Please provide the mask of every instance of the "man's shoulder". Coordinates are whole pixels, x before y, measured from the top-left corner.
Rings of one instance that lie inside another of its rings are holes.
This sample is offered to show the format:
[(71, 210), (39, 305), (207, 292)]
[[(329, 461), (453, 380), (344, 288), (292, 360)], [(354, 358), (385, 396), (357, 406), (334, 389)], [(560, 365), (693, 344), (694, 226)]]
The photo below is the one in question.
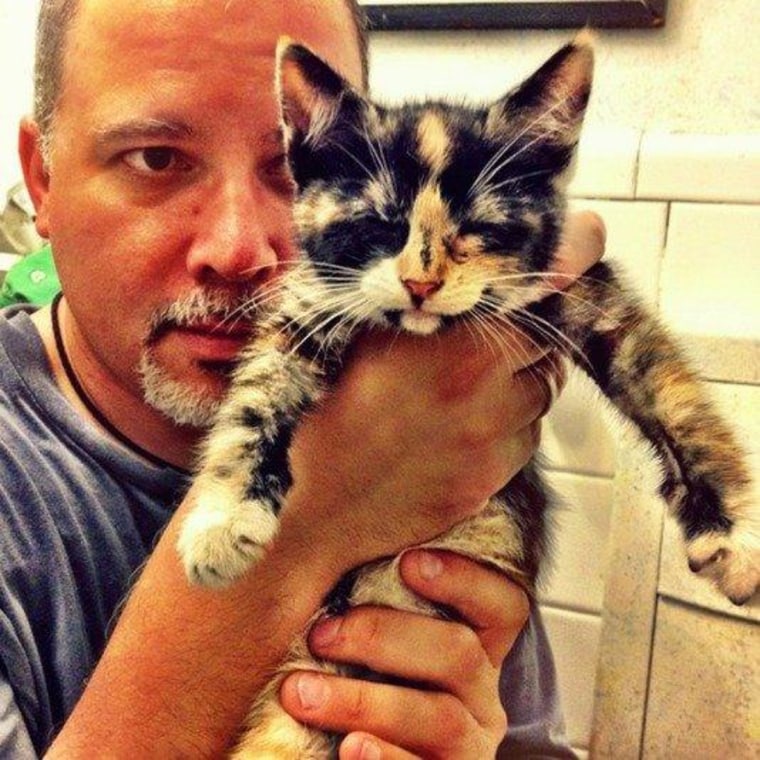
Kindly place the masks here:
[(46, 361), (42, 341), (30, 315), (39, 307), (28, 304), (15, 304), (0, 309), (0, 391), (5, 390), (9, 392), (22, 368), (30, 364), (45, 367)]
[(55, 386), (41, 338), (29, 315), (29, 310), (15, 306), (0, 310), (0, 426), (6, 433), (0, 442), (3, 451), (7, 453), (25, 444), (26, 432), (38, 429), (41, 420), (46, 417), (46, 398), (55, 392)]

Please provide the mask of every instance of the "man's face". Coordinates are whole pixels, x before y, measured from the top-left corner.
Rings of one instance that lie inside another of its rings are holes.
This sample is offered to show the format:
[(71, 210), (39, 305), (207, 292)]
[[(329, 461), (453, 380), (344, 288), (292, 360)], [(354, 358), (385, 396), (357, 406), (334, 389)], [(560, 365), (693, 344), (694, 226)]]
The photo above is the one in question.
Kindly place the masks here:
[(63, 88), (56, 113), (50, 180), (37, 215), (40, 227), (50, 237), (67, 300), (74, 315), (76, 350), (88, 352), (115, 380), (135, 394), (141, 394), (141, 367), (155, 404), (177, 408), (178, 422), (203, 423), (191, 409), (219, 399), (227, 383), (222, 371), (236, 355), (248, 333), (244, 320), (230, 319), (230, 313), (273, 276), (277, 264), (296, 256), (291, 241), (290, 188), (284, 169), (274, 88), (274, 52), (278, 36), (285, 34), (312, 47), (356, 83), (361, 77), (352, 20), (341, 0), (85, 0), (67, 41)]

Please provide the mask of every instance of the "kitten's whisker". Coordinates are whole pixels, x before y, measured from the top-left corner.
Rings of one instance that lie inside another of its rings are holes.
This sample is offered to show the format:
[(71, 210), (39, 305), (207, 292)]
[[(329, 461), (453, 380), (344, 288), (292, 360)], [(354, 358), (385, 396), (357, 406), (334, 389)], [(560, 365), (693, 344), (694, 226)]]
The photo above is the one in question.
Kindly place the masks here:
[[(309, 330), (293, 345), (289, 349), (292, 354), (297, 354), (301, 347), (336, 319), (336, 313), (329, 313), (326, 317), (316, 324), (313, 328)], [(326, 346), (323, 341), (317, 341), (320, 345), (320, 351), (326, 350)], [(302, 324), (296, 323), (299, 329), (295, 335), (300, 336)], [(304, 329), (308, 326), (303, 325)]]
[[(490, 340), (486, 332), (490, 333), (489, 326), (483, 315), (476, 310), (474, 310), (468, 315), (468, 319), (462, 320), (468, 331), (472, 335), (480, 339), (491, 352), (495, 359), (499, 358), (499, 353), (494, 345), (494, 341), (501, 348), (499, 336), (494, 334), (493, 337), (496, 340)], [(507, 359), (506, 353), (502, 350), (501, 355)]]
[[(508, 313), (504, 313), (502, 304), (497, 300), (484, 299), (482, 303), (484, 310), (487, 310), (492, 319), (505, 325), (512, 330), (516, 330), (530, 342), (533, 347), (540, 351), (545, 351), (545, 346), (537, 342), (534, 338), (518, 327), (514, 318), (519, 317), (518, 310), (512, 308)], [(546, 335), (536, 327), (535, 332), (544, 337), (545, 337), (549, 346), (557, 346), (557, 339), (550, 335)]]
[[(503, 166), (509, 163), (514, 157), (523, 151), (525, 147), (515, 154), (510, 154), (503, 163), (500, 163), (505, 154), (526, 134), (555, 110), (566, 103), (568, 99), (562, 99), (551, 106), (530, 122), (506, 144), (500, 148), (486, 164), (473, 182), (468, 194), (468, 198), (482, 189), (483, 185), (487, 184)], [(544, 138), (549, 133), (548, 129), (527, 145), (532, 147), (536, 140)]]
[(378, 178), (380, 182), (386, 185), (389, 192), (393, 198), (397, 197), (397, 191), (395, 183), (395, 177), (391, 171), (384, 154), (382, 144), (373, 142), (367, 130), (366, 124), (362, 124), (362, 133), (374, 163), (378, 171)]
[[(297, 326), (299, 334), (302, 329), (309, 330), (293, 349), (295, 351), (306, 342), (328, 326), (337, 316), (339, 325), (342, 317), (349, 316), (353, 313), (361, 315), (361, 301), (355, 297), (355, 294), (349, 293), (316, 304), (309, 310), (299, 314), (293, 321)], [(354, 317), (354, 322), (358, 321)]]
[[(515, 357), (526, 360), (527, 355), (519, 344), (514, 342), (513, 326), (501, 319), (499, 314), (490, 306), (485, 303), (480, 303), (473, 313), (478, 315), (482, 328), (487, 331), (494, 341), (501, 349), (504, 357), (512, 373), (516, 371)], [(511, 330), (506, 332), (499, 328), (506, 324)]]
[(494, 319), (492, 315), (488, 314), (484, 316), (484, 322), (488, 327), (489, 333), (493, 336), (496, 343), (500, 348), (510, 374), (513, 375), (518, 371), (517, 366), (518, 360), (525, 360), (527, 355), (521, 345), (516, 341), (512, 332), (507, 333), (503, 330), (503, 326), (499, 321)]
[(604, 317), (608, 316), (608, 311), (597, 304), (574, 293), (571, 293), (564, 290), (558, 290), (556, 294), (569, 301), (576, 303), (596, 312), (599, 316)]
[[(519, 315), (512, 314), (510, 321), (515, 330), (518, 330), (525, 339), (530, 340), (534, 346), (542, 350), (548, 349), (558, 351), (564, 355), (567, 351), (566, 347), (558, 343), (557, 337), (548, 332), (541, 326), (533, 324), (525, 320)], [(543, 344), (536, 340), (533, 336), (543, 339)], [(530, 329), (530, 333), (520, 327), (522, 325)]]
[(357, 307), (353, 309), (351, 313), (346, 314), (344, 319), (327, 333), (325, 338), (325, 342), (328, 347), (332, 346), (333, 342), (339, 339), (341, 343), (345, 344), (359, 325), (363, 324), (367, 316), (361, 309), (361, 305), (357, 305)]
[(552, 343), (564, 354), (568, 354), (576, 361), (585, 365), (588, 371), (593, 372), (593, 368), (591, 363), (582, 348), (573, 341), (553, 324), (548, 321), (529, 312), (521, 312), (513, 315), (515, 320), (543, 335), (546, 339)]
[(513, 184), (532, 177), (544, 175), (553, 173), (547, 169), (527, 173), (513, 177), (508, 178), (497, 183), (486, 183), (482, 189), (486, 192), (496, 190), (506, 185)]
[[(501, 324), (507, 326), (510, 331), (505, 338), (514, 340), (511, 333), (516, 333), (529, 343), (534, 348), (540, 353), (544, 353), (545, 347), (524, 331), (506, 315), (493, 308), (490, 314), (491, 319), (497, 324)], [(527, 366), (531, 364), (530, 357), (527, 351), (522, 347), (518, 341), (515, 341), (513, 348), (520, 356)]]
[[(575, 281), (584, 279), (590, 282), (595, 282), (594, 278), (584, 278), (583, 276), (569, 275), (562, 275), (557, 273), (533, 272), (526, 273), (495, 275), (488, 278), (485, 284), (492, 285), (502, 282), (507, 282), (518, 281), (522, 279), (531, 280), (551, 279), (555, 277), (560, 277), (564, 276)], [(557, 295), (567, 299), (586, 306), (590, 309), (594, 310), (603, 317), (608, 313), (597, 304), (584, 298), (576, 293), (569, 292), (551, 285), (546, 285), (542, 294), (542, 298), (551, 295)]]
[(546, 135), (544, 133), (540, 133), (529, 141), (518, 150), (506, 157), (505, 160), (491, 171), (481, 184), (481, 188), (488, 185), (495, 175), (505, 167), (514, 161), (519, 156), (538, 142), (545, 139)]
[(331, 144), (350, 158), (363, 170), (370, 179), (375, 176), (365, 164), (352, 152), (341, 143), (334, 140), (330, 140)]
[(304, 327), (309, 327), (315, 322), (324, 318), (329, 318), (336, 310), (340, 311), (350, 306), (354, 303), (354, 296), (350, 293), (329, 296), (318, 303), (313, 303), (306, 306), (294, 317), (293, 321), (298, 323)]

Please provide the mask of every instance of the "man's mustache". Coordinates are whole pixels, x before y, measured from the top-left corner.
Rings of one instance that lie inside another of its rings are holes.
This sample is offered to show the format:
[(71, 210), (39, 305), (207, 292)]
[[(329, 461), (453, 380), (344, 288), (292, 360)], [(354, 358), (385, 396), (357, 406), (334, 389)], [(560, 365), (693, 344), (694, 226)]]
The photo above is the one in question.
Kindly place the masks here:
[(197, 290), (174, 301), (156, 308), (151, 315), (148, 332), (145, 342), (147, 346), (154, 343), (169, 330), (178, 327), (187, 327), (212, 321), (231, 329), (238, 327), (242, 323), (247, 326), (255, 323), (261, 309), (260, 303), (261, 297), (252, 292), (247, 292), (234, 294), (227, 291)]

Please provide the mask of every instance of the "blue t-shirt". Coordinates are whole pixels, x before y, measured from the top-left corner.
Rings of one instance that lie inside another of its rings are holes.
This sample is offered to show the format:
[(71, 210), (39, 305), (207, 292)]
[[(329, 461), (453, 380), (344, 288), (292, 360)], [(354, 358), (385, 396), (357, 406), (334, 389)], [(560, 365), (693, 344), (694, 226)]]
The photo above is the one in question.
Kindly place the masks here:
[(44, 750), (70, 713), (102, 651), (114, 613), (187, 486), (188, 476), (175, 468), (150, 463), (108, 438), (71, 408), (54, 381), (37, 331), (26, 312), (7, 320), (0, 315), (0, 525), (0, 701), (0, 756), (5, 757), (31, 757)]
[[(120, 603), (188, 485), (187, 473), (148, 461), (109, 438), (79, 415), (61, 394), (52, 375), (39, 334), (25, 311), (11, 308), (0, 314), (0, 599), (0, 758), (33, 758), (44, 752), (70, 713), (102, 651)], [(552, 660), (540, 619), (535, 612), (507, 660), (502, 675), (502, 692), (511, 728), (499, 755), (505, 757), (573, 757), (565, 748)]]

